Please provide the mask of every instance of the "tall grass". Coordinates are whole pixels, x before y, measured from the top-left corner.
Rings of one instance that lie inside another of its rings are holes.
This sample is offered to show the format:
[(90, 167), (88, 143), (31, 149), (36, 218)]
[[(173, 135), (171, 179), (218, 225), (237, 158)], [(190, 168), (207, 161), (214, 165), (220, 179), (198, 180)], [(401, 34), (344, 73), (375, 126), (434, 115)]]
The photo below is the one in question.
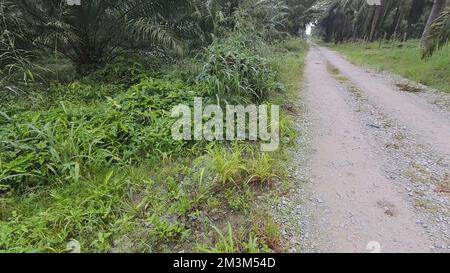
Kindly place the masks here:
[(267, 46), (259, 36), (246, 33), (236, 33), (224, 40), (217, 40), (211, 45), (206, 53), (206, 62), (202, 68), (197, 80), (206, 83), (210, 92), (232, 102), (234, 98), (251, 102), (260, 103), (266, 100), (271, 93), (282, 91), (283, 87), (278, 81), (278, 73), (273, 68), (267, 55), (268, 51)]

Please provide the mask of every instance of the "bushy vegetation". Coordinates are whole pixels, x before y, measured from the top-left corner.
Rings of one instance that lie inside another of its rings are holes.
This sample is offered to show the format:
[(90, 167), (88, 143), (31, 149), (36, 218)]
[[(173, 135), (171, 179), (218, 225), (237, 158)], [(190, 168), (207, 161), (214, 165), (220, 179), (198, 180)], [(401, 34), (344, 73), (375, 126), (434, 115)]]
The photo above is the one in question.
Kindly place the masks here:
[[(188, 57), (176, 61), (170, 57), (134, 55), (130, 53), (85, 76), (74, 73), (61, 78), (50, 76), (47, 84), (3, 85), (0, 118), (0, 250), (11, 252), (64, 252), (71, 239), (80, 244), (82, 251), (94, 252), (125, 251), (176, 251), (184, 249), (194, 251), (280, 251), (280, 246), (273, 247), (269, 241), (280, 241), (277, 234), (265, 235), (262, 227), (253, 226), (247, 216), (255, 209), (250, 203), (267, 189), (282, 186), (286, 182), (283, 164), (284, 150), (269, 154), (260, 152), (257, 143), (183, 142), (173, 140), (169, 132), (174, 121), (170, 116), (170, 110), (179, 103), (191, 105), (195, 96), (201, 96), (212, 102), (266, 102), (287, 93), (289, 87), (279, 76), (282, 57), (301, 62), (299, 41), (289, 41), (291, 52), (281, 46), (287, 42), (278, 41), (276, 46), (264, 42), (264, 37), (243, 30), (217, 38), (194, 58)], [(283, 116), (281, 131), (284, 143), (291, 141), (296, 137), (287, 116)], [(245, 245), (236, 241), (236, 248), (222, 249), (220, 232), (226, 231), (230, 240), (246, 241)], [(232, 230), (239, 230), (239, 235), (231, 234)], [(270, 221), (265, 215), (262, 223)]]
[(281, 148), (274, 153), (262, 153), (258, 141), (180, 141), (172, 139), (171, 128), (175, 120), (171, 116), (171, 109), (178, 104), (192, 105), (195, 97), (202, 97), (206, 103), (220, 104), (277, 103), (284, 106), (298, 88), (298, 78), (291, 75), (301, 72), (305, 44), (290, 36), (304, 30), (314, 1), (237, 0), (191, 1), (82, 1), (82, 6), (70, 6), (64, 1), (0, 1), (0, 252), (135, 252), (220, 251), (239, 252), (282, 251), (283, 243), (277, 226), (265, 209), (256, 209), (255, 202), (267, 196), (280, 194), (287, 186), (285, 146), (295, 139), (297, 133), (286, 110), (281, 113)]
[[(281, 91), (282, 87), (277, 80), (277, 72), (270, 64), (270, 60), (265, 53), (270, 54), (270, 50), (267, 45), (256, 37), (247, 33), (237, 33), (224, 41), (222, 40), (215, 41), (208, 49), (205, 56), (206, 62), (202, 68), (197, 80), (206, 84), (211, 95), (218, 95), (226, 99), (234, 98), (245, 99), (255, 102), (261, 102), (267, 99), (271, 93)], [(256, 55), (255, 52), (261, 52)]]

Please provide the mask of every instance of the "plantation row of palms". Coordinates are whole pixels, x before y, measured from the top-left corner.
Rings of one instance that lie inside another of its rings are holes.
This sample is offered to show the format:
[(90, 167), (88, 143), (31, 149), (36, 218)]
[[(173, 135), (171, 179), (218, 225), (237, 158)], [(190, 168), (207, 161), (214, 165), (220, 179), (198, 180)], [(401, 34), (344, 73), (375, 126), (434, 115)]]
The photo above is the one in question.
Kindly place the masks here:
[(381, 5), (368, 5), (366, 0), (334, 0), (332, 1), (324, 1), (321, 5), (323, 12), (318, 22), (318, 26), (323, 36), (326, 41), (342, 42), (353, 39), (364, 39), (370, 41), (377, 39), (400, 40), (412, 38), (421, 39), (421, 45), (424, 56), (430, 56), (438, 48), (443, 46), (447, 43), (450, 36), (450, 8), (446, 0), (380, 0)]
[[(446, 6), (446, 0), (381, 0), (381, 6), (369, 6), (366, 0), (330, 0), (326, 1), (308, 0), (262, 0), (194, 0), (104, 1), (100, 0), (86, 1), (80, 6), (68, 6), (65, 1), (0, 0), (1, 27), (0, 40), (2, 59), (2, 67), (7, 67), (7, 71), (33, 66), (29, 61), (29, 52), (35, 50), (44, 50), (56, 52), (68, 58), (81, 70), (109, 61), (125, 50), (142, 48), (150, 45), (159, 47), (176, 54), (193, 50), (211, 42), (212, 38), (228, 30), (251, 25), (269, 36), (284, 32), (294, 34), (304, 29), (308, 23), (317, 21), (318, 26), (326, 41), (340, 42), (350, 39), (366, 39), (371, 41), (382, 38), (389, 39), (422, 38), (421, 44), (426, 55), (432, 54), (436, 48), (447, 43), (450, 31), (450, 8)], [(245, 19), (252, 18), (252, 22)]]
[[(81, 70), (112, 60), (125, 50), (142, 48), (151, 46), (160, 47), (175, 54), (180, 54), (197, 48), (211, 42), (213, 37), (219, 35), (225, 31), (250, 25), (264, 32), (284, 32), (295, 33), (309, 22), (308, 11), (315, 1), (288, 0), (284, 1), (268, 0), (259, 1), (253, 0), (196, 0), (192, 1), (184, 0), (107, 1), (103, 0), (82, 1), (82, 5), (68, 6), (66, 1), (38, 0), (0, 0), (1, 27), (0, 36), (3, 67), (29, 64), (26, 57), (31, 50), (45, 50), (63, 55), (70, 60)], [(252, 22), (246, 20), (252, 18)]]

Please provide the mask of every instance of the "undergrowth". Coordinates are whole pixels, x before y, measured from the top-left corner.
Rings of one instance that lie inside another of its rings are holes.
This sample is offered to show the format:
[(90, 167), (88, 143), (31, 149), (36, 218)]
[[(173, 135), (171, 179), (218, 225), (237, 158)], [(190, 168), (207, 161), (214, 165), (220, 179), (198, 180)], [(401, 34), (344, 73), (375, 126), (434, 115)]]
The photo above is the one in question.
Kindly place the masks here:
[[(209, 251), (242, 252), (281, 251), (282, 243), (276, 224), (265, 213), (255, 213), (253, 204), (257, 197), (273, 191), (287, 183), (284, 148), (295, 139), (296, 135), (287, 105), (297, 82), (292, 74), (284, 79), (286, 68), (300, 75), (304, 47), (298, 40), (292, 40), (271, 47), (257, 37), (236, 34), (216, 41), (195, 59), (187, 59), (180, 62), (166, 61), (164, 66), (131, 57), (99, 69), (91, 75), (60, 78), (46, 85), (22, 86), (20, 91), (12, 93), (8, 91), (17, 87), (3, 86), (2, 94), (9, 93), (0, 104), (0, 252), (65, 252), (69, 242), (78, 242), (82, 252), (144, 252)], [(260, 152), (258, 142), (185, 142), (173, 140), (170, 129), (174, 121), (170, 116), (170, 110), (179, 103), (192, 105), (194, 97), (203, 97), (211, 102), (229, 103), (268, 102), (278, 103), (284, 106), (281, 121), (281, 149), (273, 153)], [(251, 215), (262, 215), (252, 219)]]

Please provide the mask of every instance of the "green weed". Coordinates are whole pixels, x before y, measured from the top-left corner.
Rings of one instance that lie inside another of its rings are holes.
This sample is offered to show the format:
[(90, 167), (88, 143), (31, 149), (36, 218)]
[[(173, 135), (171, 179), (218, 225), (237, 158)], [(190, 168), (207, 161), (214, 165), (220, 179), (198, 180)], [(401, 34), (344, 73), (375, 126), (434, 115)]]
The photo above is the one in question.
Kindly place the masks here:
[(251, 233), (246, 236), (241, 232), (235, 234), (230, 223), (228, 221), (227, 226), (227, 230), (225, 234), (221, 230), (215, 226), (211, 226), (214, 230), (217, 237), (216, 242), (213, 247), (200, 246), (198, 247), (199, 251), (209, 253), (236, 253), (240, 252), (249, 253), (257, 253), (261, 252), (260, 245), (259, 247), (258, 239)]

